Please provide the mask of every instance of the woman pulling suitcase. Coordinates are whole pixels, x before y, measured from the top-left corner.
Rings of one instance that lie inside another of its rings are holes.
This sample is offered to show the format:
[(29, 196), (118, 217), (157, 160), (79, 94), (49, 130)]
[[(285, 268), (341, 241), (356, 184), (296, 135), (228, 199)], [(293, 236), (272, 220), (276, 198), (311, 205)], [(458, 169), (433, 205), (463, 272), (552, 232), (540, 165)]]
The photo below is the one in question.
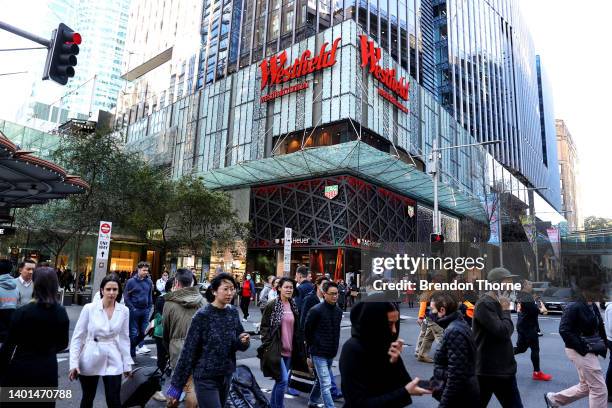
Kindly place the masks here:
[(119, 278), (116, 274), (109, 274), (101, 281), (100, 290), (102, 301), (86, 304), (83, 308), (75, 328), (70, 346), (70, 363), (69, 380), (79, 379), (82, 387), (82, 395), (81, 408), (89, 408), (93, 406), (99, 379), (101, 376), (104, 383), (106, 402), (109, 408), (120, 408), (121, 375), (129, 376), (131, 372), (133, 361), (130, 355), (129, 322), (129, 309), (117, 301), (121, 298), (121, 286)]

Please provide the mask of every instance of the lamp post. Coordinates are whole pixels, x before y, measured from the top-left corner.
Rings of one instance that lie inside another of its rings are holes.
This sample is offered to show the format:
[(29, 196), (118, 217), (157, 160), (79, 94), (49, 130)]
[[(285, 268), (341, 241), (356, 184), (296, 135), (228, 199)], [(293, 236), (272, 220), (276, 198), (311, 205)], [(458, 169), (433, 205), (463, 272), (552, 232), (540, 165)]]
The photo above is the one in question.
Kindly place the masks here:
[(433, 215), (433, 234), (441, 234), (441, 219), (439, 211), (438, 195), (439, 173), (439, 161), (441, 157), (441, 151), (466, 147), (479, 146), (483, 146), (492, 144), (501, 143), (501, 140), (496, 140), (474, 143), (438, 148), (437, 137), (435, 137), (433, 141), (432, 151), (428, 158), (428, 167), (427, 172), (432, 175), (433, 179), (434, 206)]

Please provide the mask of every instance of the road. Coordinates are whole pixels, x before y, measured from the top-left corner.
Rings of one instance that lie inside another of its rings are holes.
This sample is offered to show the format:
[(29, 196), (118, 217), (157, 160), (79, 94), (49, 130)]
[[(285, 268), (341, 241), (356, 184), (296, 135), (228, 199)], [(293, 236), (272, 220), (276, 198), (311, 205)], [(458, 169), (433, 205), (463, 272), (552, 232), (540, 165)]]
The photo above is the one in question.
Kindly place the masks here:
[[(532, 369), (529, 351), (516, 357), (518, 368), (517, 379), (525, 408), (544, 407), (543, 392), (561, 390), (577, 383), (578, 377), (575, 368), (565, 356), (563, 343), (558, 333), (559, 315), (540, 317), (540, 326), (545, 335), (540, 340), (542, 370), (553, 375), (551, 382), (536, 382), (531, 379)], [(403, 353), (403, 359), (412, 377), (431, 378), (433, 365), (417, 362), (413, 354), (418, 331), (416, 320), (416, 309), (402, 308), (402, 321), (400, 335), (407, 343)], [(259, 369), (259, 361), (256, 357), (256, 350), (260, 343), (258, 335), (253, 335), (250, 350), (237, 353), (238, 363), (249, 366), (256, 376), (260, 386), (268, 395), (273, 385), (273, 381), (263, 377)], [(58, 357), (61, 389), (71, 389), (73, 393), (72, 399), (58, 402), (57, 408), (79, 407), (81, 393), (79, 382), (71, 382), (67, 379), (68, 367), (68, 353), (60, 353)], [(156, 365), (155, 345), (152, 340), (147, 340), (148, 347), (152, 349), (151, 355), (136, 357), (138, 365)], [(307, 394), (296, 397), (286, 396), (286, 408), (307, 407)], [(438, 403), (429, 396), (415, 397), (412, 407), (436, 407)], [(342, 323), (341, 336), (341, 344), (350, 337), (350, 325), (349, 314), (345, 313)], [(80, 306), (67, 307), (71, 322), (70, 326), (71, 334), (80, 312)], [(254, 330), (253, 322), (259, 322), (260, 314), (258, 309), (252, 308), (249, 322), (244, 323), (246, 330)], [(100, 380), (94, 407), (105, 407), (103, 386)], [(569, 405), (573, 408), (588, 408), (588, 401), (584, 399)], [(158, 408), (165, 407), (165, 404), (151, 400), (146, 407)], [(609, 360), (600, 360), (605, 373)], [(494, 398), (488, 407), (501, 407)], [(337, 383), (341, 384), (336, 360), (335, 369), (337, 376)], [(343, 404), (339, 402), (335, 405), (340, 408)], [(516, 343), (516, 333), (512, 339)]]

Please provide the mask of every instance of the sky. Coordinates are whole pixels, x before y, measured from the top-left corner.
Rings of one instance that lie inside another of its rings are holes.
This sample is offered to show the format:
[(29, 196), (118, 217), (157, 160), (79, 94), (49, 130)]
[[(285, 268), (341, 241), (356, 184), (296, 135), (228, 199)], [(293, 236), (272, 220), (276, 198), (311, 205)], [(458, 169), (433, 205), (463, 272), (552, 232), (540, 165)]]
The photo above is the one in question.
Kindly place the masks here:
[(583, 218), (591, 215), (612, 218), (612, 125), (612, 82), (609, 77), (612, 69), (611, 30), (612, 0), (521, 0), (520, 4), (524, 17), (533, 37), (536, 51), (540, 55), (548, 73), (553, 92), (555, 116), (565, 121), (577, 147), (579, 159), (579, 173), (578, 184), (581, 191), (579, 206)]
[[(585, 217), (591, 215), (612, 218), (612, 128), (609, 124), (612, 117), (612, 81), (609, 77), (612, 66), (610, 19), (612, 12), (612, 0), (520, 0), (520, 6), (527, 24), (532, 34), (536, 51), (541, 56), (549, 77), (553, 91), (555, 117), (565, 121), (574, 139), (579, 155), (579, 179), (581, 216)], [(32, 78), (40, 77), (45, 54), (44, 50), (19, 52), (0, 52), (0, 73), (27, 70), (28, 74), (0, 76), (0, 119), (12, 120), (30, 90)], [(50, 15), (49, 9), (44, 7), (46, 0), (21, 0), (17, 2), (0, 0), (2, 10), (0, 20), (16, 25), (43, 37), (48, 37), (50, 33), (40, 32), (39, 18), (33, 18), (33, 13)], [(0, 31), (0, 49), (5, 48), (37, 46), (31, 42)], [(58, 85), (45, 81), (41, 86), (51, 94), (61, 91)]]

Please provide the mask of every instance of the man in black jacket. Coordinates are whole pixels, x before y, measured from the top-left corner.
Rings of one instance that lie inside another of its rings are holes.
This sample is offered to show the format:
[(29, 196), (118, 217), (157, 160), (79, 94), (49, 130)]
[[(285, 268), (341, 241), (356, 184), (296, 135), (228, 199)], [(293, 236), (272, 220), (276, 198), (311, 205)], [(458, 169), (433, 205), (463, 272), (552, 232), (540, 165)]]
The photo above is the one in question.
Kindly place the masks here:
[[(503, 408), (519, 408), (523, 407), (516, 379), (516, 364), (511, 336), (514, 330), (514, 326), (511, 318), (510, 299), (497, 291), (490, 291), (476, 302), (472, 328), (477, 349), (476, 360), (476, 372), (479, 382), (482, 408), (487, 406), (493, 394), (496, 396)], [(510, 284), (516, 275), (512, 275), (508, 270), (502, 267), (498, 267), (489, 271), (487, 278), (488, 282)]]
[(302, 305), (302, 310), (300, 313), (300, 327), (303, 332), (304, 330), (307, 316), (311, 308), (317, 305), (323, 301), (324, 297), (324, 293), (322, 287), (324, 283), (329, 281), (328, 277), (323, 276), (319, 276), (316, 280), (312, 290), (304, 299)]
[(297, 294), (294, 300), (295, 300), (298, 310), (301, 316), (303, 313), (303, 304), (306, 297), (311, 293), (314, 288), (314, 285), (311, 281), (311, 273), (307, 266), (302, 265), (297, 268), (296, 272), (297, 290)]
[(339, 291), (336, 283), (327, 281), (322, 284), (324, 301), (311, 308), (308, 314), (305, 325), (305, 337), (309, 355), (309, 367), (314, 368), (316, 379), (309, 398), (309, 407), (316, 407), (320, 398), (322, 397), (325, 408), (334, 408), (334, 403), (331, 391), (331, 378), (333, 377), (332, 362), (338, 351), (340, 336), (340, 328), (343, 312), (337, 305)]
[[(433, 397), (440, 401), (439, 408), (446, 408), (455, 407), (459, 408), (471, 406), (475, 407), (479, 406), (480, 393), (475, 371), (476, 348), (470, 327), (465, 321), (462, 314), (458, 309), (458, 300), (448, 292), (435, 292), (432, 297), (430, 308), (432, 314), (436, 314), (438, 318), (437, 322), (444, 330), (440, 345), (434, 356)], [(436, 389), (435, 384), (445, 384), (440, 388)]]
[(533, 370), (532, 380), (547, 381), (551, 380), (552, 375), (543, 373), (540, 369), (538, 325), (539, 309), (532, 294), (532, 285), (530, 281), (524, 280), (520, 291), (517, 296), (517, 310), (518, 314), (517, 325), (517, 333), (518, 335), (516, 347), (514, 349), (514, 355), (525, 352), (529, 347), (531, 350), (531, 359), (533, 366)]

